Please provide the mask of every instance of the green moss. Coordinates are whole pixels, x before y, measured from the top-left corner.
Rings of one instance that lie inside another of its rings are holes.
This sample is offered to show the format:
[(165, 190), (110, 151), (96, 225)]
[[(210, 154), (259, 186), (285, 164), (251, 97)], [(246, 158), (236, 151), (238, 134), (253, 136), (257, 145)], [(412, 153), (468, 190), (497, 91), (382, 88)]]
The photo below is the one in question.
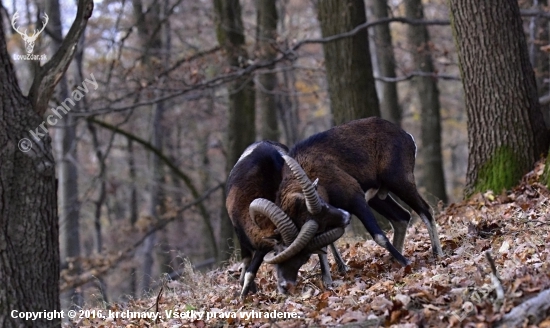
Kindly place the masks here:
[(518, 183), (521, 178), (523, 173), (521, 167), (521, 159), (510, 147), (504, 146), (497, 149), (487, 162), (483, 164), (479, 171), (477, 180), (475, 184), (473, 192), (483, 192), (488, 190), (492, 190), (496, 193), (500, 193), (504, 189), (509, 189)]

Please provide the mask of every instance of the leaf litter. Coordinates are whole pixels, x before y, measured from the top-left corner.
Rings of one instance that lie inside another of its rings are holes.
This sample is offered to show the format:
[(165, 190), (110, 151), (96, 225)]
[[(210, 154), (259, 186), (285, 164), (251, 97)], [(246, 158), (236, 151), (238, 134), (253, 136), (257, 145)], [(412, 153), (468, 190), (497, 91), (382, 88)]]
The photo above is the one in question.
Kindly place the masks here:
[[(137, 299), (124, 304), (113, 304), (101, 309), (105, 311), (160, 311), (160, 319), (84, 319), (73, 321), (70, 325), (96, 327), (300, 327), (328, 326), (363, 327), (387, 326), (404, 327), (491, 327), (515, 306), (550, 287), (550, 191), (539, 182), (544, 164), (539, 162), (535, 169), (523, 177), (522, 182), (511, 190), (498, 194), (491, 191), (478, 194), (463, 202), (451, 204), (435, 216), (445, 257), (436, 261), (432, 256), (430, 241), (425, 226), (420, 223), (410, 224), (403, 254), (413, 263), (407, 267), (400, 267), (385, 250), (369, 240), (358, 240), (344, 237), (336, 243), (349, 270), (343, 276), (329, 254), (334, 283), (331, 288), (323, 289), (317, 256), (312, 256), (308, 263), (301, 268), (295, 293), (289, 297), (277, 294), (275, 273), (272, 266), (263, 263), (256, 278), (259, 292), (241, 301), (239, 297), (240, 290), (238, 264), (205, 273), (195, 272), (188, 262), (181, 279), (166, 281), (162, 292), (149, 298)], [(168, 318), (164, 313), (171, 311), (198, 311), (226, 313), (222, 318)], [(484, 254), (490, 250), (504, 290), (504, 300), (498, 300), (495, 287), (491, 280), (491, 268)], [(273, 313), (292, 313), (297, 318), (283, 319), (262, 316)], [(240, 313), (255, 313), (261, 314), (253, 318), (239, 317)], [(550, 327), (548, 318), (537, 327)]]

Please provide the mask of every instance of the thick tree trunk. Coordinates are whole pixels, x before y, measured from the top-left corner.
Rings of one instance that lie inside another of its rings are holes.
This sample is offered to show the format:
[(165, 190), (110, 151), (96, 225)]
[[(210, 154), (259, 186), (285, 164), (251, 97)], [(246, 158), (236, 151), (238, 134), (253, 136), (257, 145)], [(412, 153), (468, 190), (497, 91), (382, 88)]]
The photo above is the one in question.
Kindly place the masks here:
[(60, 326), (61, 319), (47, 320), (42, 318), (35, 321), (12, 317), (12, 310), (26, 312), (60, 311), (59, 292), (60, 259), (59, 254), (59, 231), (57, 211), (57, 196), (54, 163), (48, 135), (34, 143), (30, 139), (20, 142), (21, 138), (30, 138), (28, 131), (39, 127), (43, 121), (35, 111), (29, 99), (21, 94), (6, 45), (2, 20), (0, 22), (0, 216), (0, 327), (51, 327)]
[[(274, 92), (277, 85), (277, 75), (273, 72), (267, 72), (259, 75), (258, 80), (258, 90), (257, 94), (259, 107), (260, 119), (260, 135), (261, 139), (278, 141), (280, 133), (279, 132), (277, 116), (277, 105), (276, 96)], [(260, 59), (267, 62), (272, 61), (276, 56), (276, 44), (278, 15), (275, 1), (256, 0), (257, 8), (258, 34), (257, 46)], [(272, 65), (267, 69), (273, 69), (276, 65)]]
[[(445, 180), (443, 168), (443, 160), (441, 150), (441, 137), (440, 112), (439, 92), (437, 84), (437, 80), (431, 77), (419, 77), (414, 78), (414, 84), (418, 92), (421, 115), (421, 147), (419, 150), (419, 155), (423, 160), (423, 176), (421, 180), (422, 185), (426, 188), (426, 192), (425, 196), (429, 202), (433, 204), (437, 199), (447, 203), (447, 197), (445, 187)], [(429, 46), (430, 41), (428, 31), (425, 25), (414, 26), (410, 25), (407, 29), (408, 33), (408, 38), (413, 48), (412, 55), (416, 70), (426, 72), (433, 73), (434, 69)], [(411, 19), (423, 20), (424, 16), (422, 4), (421, 0), (409, 0), (404, 2), (406, 16)]]
[[(254, 86), (250, 76), (245, 76), (231, 83), (228, 89), (229, 96), (227, 138), (225, 146), (227, 156), (226, 161), (226, 172), (227, 176), (245, 148), (255, 140), (255, 97)], [(214, 5), (216, 16), (216, 29), (218, 42), (225, 52), (227, 66), (233, 69), (247, 65), (248, 56), (245, 46), (245, 41), (239, 0), (214, 0)], [(218, 262), (229, 260), (232, 252), (233, 238), (234, 233), (232, 224), (224, 210), (221, 224)]]
[[(328, 84), (334, 124), (338, 125), (352, 120), (372, 116), (380, 116), (379, 106), (372, 69), (368, 39), (368, 34), (365, 29), (353, 36), (333, 42), (323, 44)], [(318, 14), (323, 38), (349, 31), (357, 26), (366, 22), (364, 0), (325, 0), (318, 3)]]
[[(378, 74), (383, 77), (396, 78), (395, 67), (395, 60), (392, 42), (392, 38), (389, 24), (382, 24), (374, 26), (374, 45)], [(401, 124), (402, 113), (399, 105), (397, 87), (396, 83), (386, 82), (381, 81), (376, 83), (379, 88), (381, 117), (399, 125)], [(373, 19), (383, 19), (388, 17), (388, 7), (387, 0), (370, 0), (371, 4)]]
[(474, 0), (450, 0), (451, 20), (458, 50), (459, 60), (464, 88), (468, 122), (469, 151), (466, 196), (478, 191), (493, 190), (498, 193), (516, 184), (524, 173), (528, 172), (536, 160), (548, 150), (548, 135), (539, 105), (534, 73), (531, 66), (517, 0), (489, 0), (481, 2)]

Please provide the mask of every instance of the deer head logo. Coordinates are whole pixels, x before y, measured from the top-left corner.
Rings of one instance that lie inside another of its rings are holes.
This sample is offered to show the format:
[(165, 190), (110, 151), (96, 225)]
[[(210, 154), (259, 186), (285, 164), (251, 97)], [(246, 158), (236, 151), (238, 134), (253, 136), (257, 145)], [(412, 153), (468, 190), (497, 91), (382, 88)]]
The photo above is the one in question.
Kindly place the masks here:
[(27, 35), (27, 29), (25, 29), (25, 32), (21, 32), (17, 26), (16, 25), (16, 21), (19, 17), (19, 15), (17, 11), (16, 11), (11, 20), (12, 26), (17, 33), (21, 35), (25, 43), (25, 47), (28, 54), (31, 54), (34, 48), (35, 42), (38, 36), (42, 33), (46, 26), (49, 20), (49, 19), (48, 15), (44, 13), (43, 19), (45, 19), (42, 21), (43, 25), (42, 28), (38, 31), (35, 29), (32, 35)]

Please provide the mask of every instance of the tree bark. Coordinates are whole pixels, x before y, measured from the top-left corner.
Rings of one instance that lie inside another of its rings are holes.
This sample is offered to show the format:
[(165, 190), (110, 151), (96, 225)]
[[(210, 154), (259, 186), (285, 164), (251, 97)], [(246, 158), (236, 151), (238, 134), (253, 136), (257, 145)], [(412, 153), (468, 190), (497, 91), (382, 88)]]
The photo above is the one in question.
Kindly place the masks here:
[[(334, 124), (338, 125), (352, 120), (372, 116), (380, 116), (380, 112), (373, 74), (369, 49), (368, 35), (366, 28), (352, 37), (323, 44), (326, 72)], [(349, 31), (357, 26), (366, 22), (364, 0), (324, 0), (318, 2), (318, 16), (323, 37), (327, 37)]]
[(60, 311), (59, 290), (60, 259), (59, 254), (59, 231), (57, 211), (57, 196), (54, 161), (51, 151), (50, 139), (47, 133), (34, 136), (28, 131), (35, 131), (45, 124), (40, 116), (48, 106), (48, 101), (74, 54), (76, 44), (82, 33), (93, 10), (93, 2), (88, 0), (79, 0), (76, 19), (59, 49), (47, 63), (40, 67), (35, 77), (28, 98), (22, 95), (7, 48), (4, 32), (3, 20), (0, 20), (0, 118), (0, 209), (0, 287), (0, 327), (55, 327), (61, 324), (60, 317), (50, 320), (42, 318), (35, 320), (26, 320), (12, 316), (13, 310), (24, 312)]
[[(374, 46), (376, 59), (379, 75), (383, 77), (396, 78), (395, 67), (395, 58), (392, 43), (392, 39), (389, 24), (382, 24), (374, 26)], [(397, 84), (380, 81), (376, 83), (379, 88), (381, 117), (399, 125), (401, 124), (402, 114), (398, 99)], [(388, 7), (387, 0), (371, 0), (372, 13), (375, 19), (383, 19), (388, 18)]]
[[(259, 107), (260, 119), (260, 135), (261, 139), (278, 141), (280, 134), (278, 126), (277, 111), (277, 103), (276, 96), (274, 92), (277, 85), (277, 75), (273, 72), (267, 72), (259, 75), (258, 80), (258, 90), (257, 94)], [(258, 27), (257, 46), (258, 56), (260, 60), (268, 62), (273, 60), (276, 56), (277, 23), (278, 19), (277, 10), (275, 1), (269, 0), (256, 0), (257, 10), (257, 17)], [(276, 65), (271, 65), (268, 69), (273, 70)]]
[(474, 0), (449, 0), (452, 26), (457, 46), (468, 117), (469, 156), (465, 196), (469, 196), (478, 191), (492, 190), (498, 193), (516, 184), (524, 173), (528, 172), (536, 160), (548, 150), (548, 135), (539, 105), (534, 73), (530, 63), (518, 3), (514, 0), (489, 0), (481, 2)]
[[(226, 172), (227, 176), (243, 151), (255, 140), (255, 97), (254, 86), (250, 76), (244, 76), (231, 83), (228, 88), (229, 97), (227, 137), (225, 147), (227, 156), (226, 161)], [(249, 57), (245, 48), (245, 40), (242, 21), (240, 4), (238, 0), (214, 0), (217, 39), (225, 53), (226, 65), (232, 69), (246, 66)], [(222, 212), (220, 236), (218, 262), (225, 261), (230, 258), (233, 246), (233, 226), (226, 213)]]
[[(414, 78), (413, 82), (418, 92), (421, 115), (421, 146), (419, 149), (419, 155), (423, 160), (423, 176), (421, 180), (422, 184), (426, 189), (426, 197), (429, 202), (433, 204), (438, 200), (447, 202), (447, 197), (445, 187), (445, 180), (443, 168), (443, 160), (441, 150), (441, 133), (439, 92), (437, 84), (437, 80), (431, 77), (423, 77), (419, 76)], [(412, 55), (416, 70), (423, 72), (434, 73), (434, 67), (430, 51), (430, 39), (426, 25), (410, 26), (407, 29), (409, 41), (413, 47), (412, 51)], [(407, 18), (418, 20), (424, 20), (423, 9), (421, 0), (409, 0), (403, 2), (405, 7), (405, 14)]]
[(34, 157), (33, 149), (25, 153), (18, 149), (18, 144), (22, 138), (28, 138), (26, 132), (42, 124), (42, 119), (35, 113), (30, 100), (22, 95), (17, 82), (2, 30), (0, 34), (0, 118), (0, 188), (0, 286), (0, 327), (35, 327), (60, 326), (61, 320), (50, 321), (43, 319), (29, 321), (19, 318), (12, 318), (11, 313), (14, 309), (21, 312), (32, 311), (60, 311), (59, 292), (59, 279), (60, 267), (56, 183), (54, 165), (49, 137), (45, 136), (40, 145), (32, 145), (39, 153)]

